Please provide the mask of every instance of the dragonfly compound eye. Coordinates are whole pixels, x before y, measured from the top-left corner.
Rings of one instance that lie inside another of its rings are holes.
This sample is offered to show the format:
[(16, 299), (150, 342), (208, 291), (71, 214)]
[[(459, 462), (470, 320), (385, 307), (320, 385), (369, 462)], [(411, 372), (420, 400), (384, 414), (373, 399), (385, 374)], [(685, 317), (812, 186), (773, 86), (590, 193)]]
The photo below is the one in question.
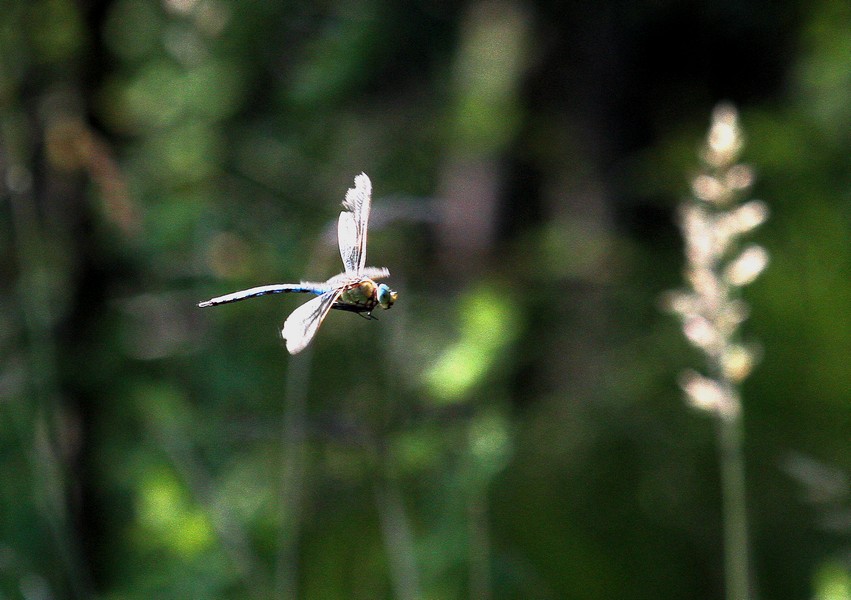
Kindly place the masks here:
[(379, 284), (377, 291), (377, 299), (380, 306), (385, 309), (389, 309), (395, 302), (398, 296), (397, 292), (392, 290), (386, 284)]

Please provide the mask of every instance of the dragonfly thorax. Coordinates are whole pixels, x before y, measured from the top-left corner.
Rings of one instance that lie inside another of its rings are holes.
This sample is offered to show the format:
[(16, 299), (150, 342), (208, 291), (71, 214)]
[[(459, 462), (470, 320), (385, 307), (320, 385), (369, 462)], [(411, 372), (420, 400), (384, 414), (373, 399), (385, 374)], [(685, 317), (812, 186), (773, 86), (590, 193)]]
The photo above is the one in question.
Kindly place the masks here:
[(377, 286), (375, 282), (370, 279), (363, 279), (345, 287), (341, 293), (339, 301), (347, 304), (372, 308), (377, 303), (374, 298)]
[(336, 308), (349, 308), (356, 309), (356, 312), (371, 312), (377, 305), (387, 310), (396, 301), (397, 293), (384, 284), (376, 284), (371, 278), (365, 278), (350, 284), (343, 289), (337, 303), (343, 305)]

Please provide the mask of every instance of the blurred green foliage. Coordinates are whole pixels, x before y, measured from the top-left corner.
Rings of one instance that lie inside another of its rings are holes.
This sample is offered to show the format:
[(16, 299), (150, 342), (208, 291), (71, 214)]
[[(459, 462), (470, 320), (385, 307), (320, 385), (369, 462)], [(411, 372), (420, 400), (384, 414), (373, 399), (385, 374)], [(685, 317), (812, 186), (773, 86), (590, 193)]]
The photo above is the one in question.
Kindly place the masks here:
[[(2, 0), (0, 27), (0, 357), (0, 598), (719, 598), (722, 593), (721, 513), (713, 422), (687, 408), (676, 385), (677, 372), (696, 363), (673, 319), (659, 311), (659, 294), (679, 284), (683, 260), (672, 212), (687, 188), (713, 105), (723, 98), (737, 103), (747, 139), (745, 158), (758, 172), (757, 193), (773, 211), (757, 237), (773, 257), (766, 274), (746, 292), (752, 313), (743, 331), (762, 346), (762, 362), (744, 387), (745, 439), (755, 588), (761, 598), (848, 598), (848, 495), (851, 369), (851, 223), (849, 10), (846, 2), (594, 3), (513, 2), (240, 2), (236, 0)], [(343, 193), (361, 170), (371, 175), (375, 191), (368, 263), (389, 268), (400, 299), (377, 323), (333, 313), (305, 354), (289, 357), (275, 332), (299, 299), (270, 297), (201, 312), (194, 304), (213, 295), (264, 283), (324, 279), (340, 270), (333, 230)]]

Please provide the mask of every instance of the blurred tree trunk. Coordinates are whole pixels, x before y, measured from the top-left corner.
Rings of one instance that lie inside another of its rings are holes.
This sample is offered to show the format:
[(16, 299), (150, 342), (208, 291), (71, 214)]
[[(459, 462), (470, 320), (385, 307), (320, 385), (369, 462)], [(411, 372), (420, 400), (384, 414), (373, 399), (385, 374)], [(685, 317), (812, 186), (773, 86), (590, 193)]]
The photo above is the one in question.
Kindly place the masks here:
[(90, 127), (89, 106), (102, 62), (97, 40), (102, 12), (95, 10), (84, 16), (82, 6), (69, 0), (19, 3), (4, 16), (14, 25), (0, 50), (13, 67), (5, 68), (3, 84), (11, 101), (0, 108), (0, 155), (14, 235), (10, 254), (17, 260), (16, 307), (24, 325), (21, 346), (29, 381), (20, 403), (17, 434), (30, 458), (28, 472), (18, 475), (31, 481), (35, 527), (31, 536), (44, 529), (49, 535), (38, 540), (19, 540), (26, 547), (38, 543), (36, 573), (22, 573), (21, 578), (35, 577), (56, 597), (90, 597), (101, 580), (111, 533), (105, 527), (104, 491), (97, 467), (105, 415), (103, 401), (111, 373), (101, 359), (115, 348), (105, 348), (96, 324), (108, 312), (107, 291), (119, 275), (95, 232), (95, 223), (104, 216), (129, 232), (126, 192), (108, 147)]
[(444, 263), (456, 277), (480, 270), (482, 264), (490, 260), (496, 242), (505, 182), (508, 177), (503, 164), (508, 147), (516, 137), (522, 117), (519, 101), (522, 78), (528, 58), (529, 17), (520, 3), (501, 0), (488, 0), (471, 4), (462, 22), (461, 36), (454, 66), (454, 95), (449, 130), (448, 152), (440, 183), (441, 214), (440, 229)]

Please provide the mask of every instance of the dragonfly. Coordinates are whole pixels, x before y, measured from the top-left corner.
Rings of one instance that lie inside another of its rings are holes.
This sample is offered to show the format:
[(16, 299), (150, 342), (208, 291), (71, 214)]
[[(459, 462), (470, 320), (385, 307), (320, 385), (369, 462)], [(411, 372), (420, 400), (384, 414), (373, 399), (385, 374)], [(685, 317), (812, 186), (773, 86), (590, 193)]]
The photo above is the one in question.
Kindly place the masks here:
[(317, 296), (294, 310), (286, 320), (281, 331), (289, 353), (294, 355), (305, 349), (313, 339), (323, 321), (332, 309), (354, 312), (373, 320), (372, 312), (377, 308), (390, 309), (396, 301), (399, 294), (386, 285), (375, 281), (389, 276), (389, 269), (382, 267), (366, 267), (367, 230), (371, 207), (372, 182), (364, 172), (354, 178), (354, 187), (347, 190), (338, 222), (338, 244), (345, 271), (323, 282), (301, 282), (297, 284), (275, 284), (256, 287), (213, 298), (199, 303), (199, 307), (216, 306), (270, 294), (287, 293), (309, 293)]

